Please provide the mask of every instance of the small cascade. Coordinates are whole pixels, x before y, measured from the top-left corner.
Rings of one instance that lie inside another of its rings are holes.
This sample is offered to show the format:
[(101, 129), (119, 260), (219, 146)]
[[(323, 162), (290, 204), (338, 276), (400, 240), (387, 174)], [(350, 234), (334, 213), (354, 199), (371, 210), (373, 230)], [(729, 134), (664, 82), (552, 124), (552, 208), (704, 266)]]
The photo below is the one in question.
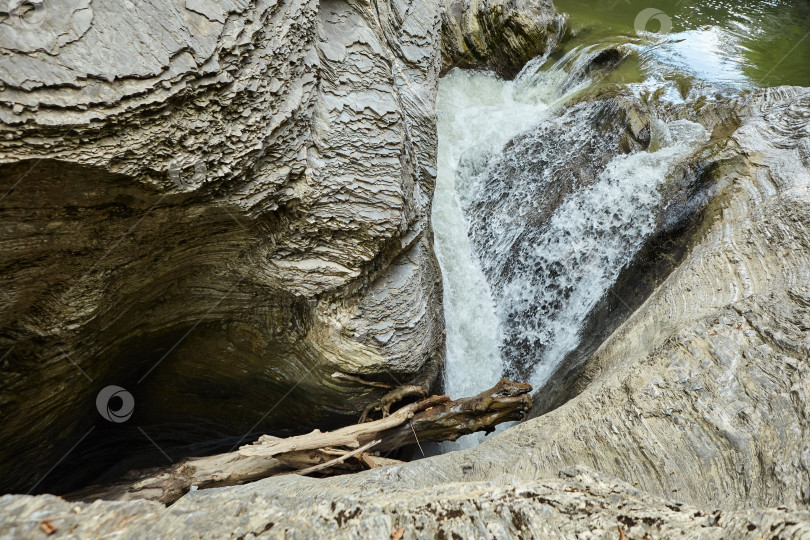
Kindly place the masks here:
[[(648, 129), (649, 149), (619, 153), (618, 133), (601, 133), (593, 127), (616, 111), (604, 110), (604, 103), (584, 101), (564, 109), (560, 106), (600, 77), (600, 66), (615, 59), (616, 49), (585, 46), (571, 50), (548, 69), (546, 57), (533, 60), (514, 81), (503, 81), (491, 74), (456, 70), (441, 80), (439, 96), (439, 166), (433, 213), (436, 247), (444, 278), (447, 334), (446, 390), (453, 398), (482, 391), (503, 375), (528, 381), (538, 389), (563, 359), (580, 341), (583, 321), (654, 231), (662, 186), (675, 167), (709, 137), (701, 125), (684, 120), (667, 123), (653, 119)], [(474, 437), (453, 448), (469, 446), (481, 440)]]

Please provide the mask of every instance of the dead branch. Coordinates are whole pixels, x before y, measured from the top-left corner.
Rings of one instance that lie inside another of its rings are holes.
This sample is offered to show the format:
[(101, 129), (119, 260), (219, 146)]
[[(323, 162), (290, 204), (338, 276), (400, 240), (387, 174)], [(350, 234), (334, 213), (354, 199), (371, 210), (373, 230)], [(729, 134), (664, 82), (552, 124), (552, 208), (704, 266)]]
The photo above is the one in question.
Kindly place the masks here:
[(339, 464), (356, 455), (364, 452), (377, 445), (381, 441), (377, 440), (367, 444), (357, 449), (347, 453), (330, 461), (304, 469), (293, 471), (294, 474), (305, 475), (320, 471)]
[(329, 432), (314, 431), (307, 434), (283, 439), (264, 435), (254, 443), (240, 448), (237, 452), (187, 459), (173, 466), (132, 473), (128, 481), (110, 486), (94, 486), (68, 496), (74, 500), (93, 500), (101, 498), (117, 500), (148, 499), (170, 504), (179, 498), (193, 486), (205, 488), (237, 485), (280, 474), (295, 472), (302, 475), (317, 472), (331, 474), (355, 470), (364, 465), (368, 467), (386, 465), (394, 461), (366, 454), (370, 448), (383, 453), (420, 442), (454, 440), (461, 436), (479, 431), (491, 431), (500, 423), (523, 419), (531, 408), (530, 385), (502, 379), (496, 386), (476, 396), (453, 401), (447, 396), (432, 396), (404, 406), (381, 419), (345, 427)]

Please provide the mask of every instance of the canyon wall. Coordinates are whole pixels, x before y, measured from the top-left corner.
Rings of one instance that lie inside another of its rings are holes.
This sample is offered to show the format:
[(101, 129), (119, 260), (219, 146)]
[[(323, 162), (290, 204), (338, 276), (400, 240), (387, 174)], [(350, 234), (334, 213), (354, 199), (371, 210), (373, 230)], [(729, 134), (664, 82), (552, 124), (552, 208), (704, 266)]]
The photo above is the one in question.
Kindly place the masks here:
[(440, 273), (433, 251), (429, 216), (435, 172), (435, 94), (440, 61), (439, 7), (422, 0), (375, 5), (342, 2), (165, 0), (130, 4), (90, 2), (44, 4), (38, 26), (13, 12), (0, 27), (0, 179), (1, 285), (0, 346), (2, 357), (3, 463), (14, 460), (14, 467), (4, 469), (3, 488), (26, 488), (100, 418), (93, 403), (101, 387), (115, 383), (133, 394), (138, 425), (207, 419), (222, 433), (303, 427), (352, 419), (372, 397), (367, 386), (331, 376), (337, 371), (394, 384), (400, 381), (431, 385), (441, 367), (444, 347)]

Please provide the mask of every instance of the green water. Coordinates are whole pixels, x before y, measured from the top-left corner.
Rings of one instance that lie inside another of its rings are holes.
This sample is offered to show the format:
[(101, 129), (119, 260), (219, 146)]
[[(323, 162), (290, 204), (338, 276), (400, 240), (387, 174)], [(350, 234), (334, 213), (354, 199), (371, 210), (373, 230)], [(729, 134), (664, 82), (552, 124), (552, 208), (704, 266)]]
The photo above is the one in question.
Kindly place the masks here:
[(743, 1), (711, 0), (555, 0), (556, 9), (569, 15), (569, 23), (575, 35), (565, 48), (596, 43), (625, 43), (629, 41), (649, 47), (646, 62), (643, 54), (640, 69), (643, 74), (663, 65), (714, 83), (738, 87), (791, 85), (810, 86), (810, 0), (749, 0)]

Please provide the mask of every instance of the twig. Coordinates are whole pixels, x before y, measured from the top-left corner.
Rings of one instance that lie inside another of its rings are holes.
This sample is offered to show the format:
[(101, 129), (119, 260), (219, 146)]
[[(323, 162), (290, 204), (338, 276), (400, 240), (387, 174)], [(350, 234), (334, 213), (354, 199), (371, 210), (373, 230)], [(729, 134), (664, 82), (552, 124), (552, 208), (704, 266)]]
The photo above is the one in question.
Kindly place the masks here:
[(363, 452), (380, 443), (382, 440), (376, 440), (361, 447), (332, 460), (307, 468), (292, 472), (295, 474), (306, 475), (324, 469), (343, 462), (349, 458)]
[(423, 457), (425, 457), (425, 454), (418, 439), (416, 432), (410, 419), (409, 418), (408, 422), (413, 432), (417, 445), (419, 447), (421, 454), (422, 452)]

